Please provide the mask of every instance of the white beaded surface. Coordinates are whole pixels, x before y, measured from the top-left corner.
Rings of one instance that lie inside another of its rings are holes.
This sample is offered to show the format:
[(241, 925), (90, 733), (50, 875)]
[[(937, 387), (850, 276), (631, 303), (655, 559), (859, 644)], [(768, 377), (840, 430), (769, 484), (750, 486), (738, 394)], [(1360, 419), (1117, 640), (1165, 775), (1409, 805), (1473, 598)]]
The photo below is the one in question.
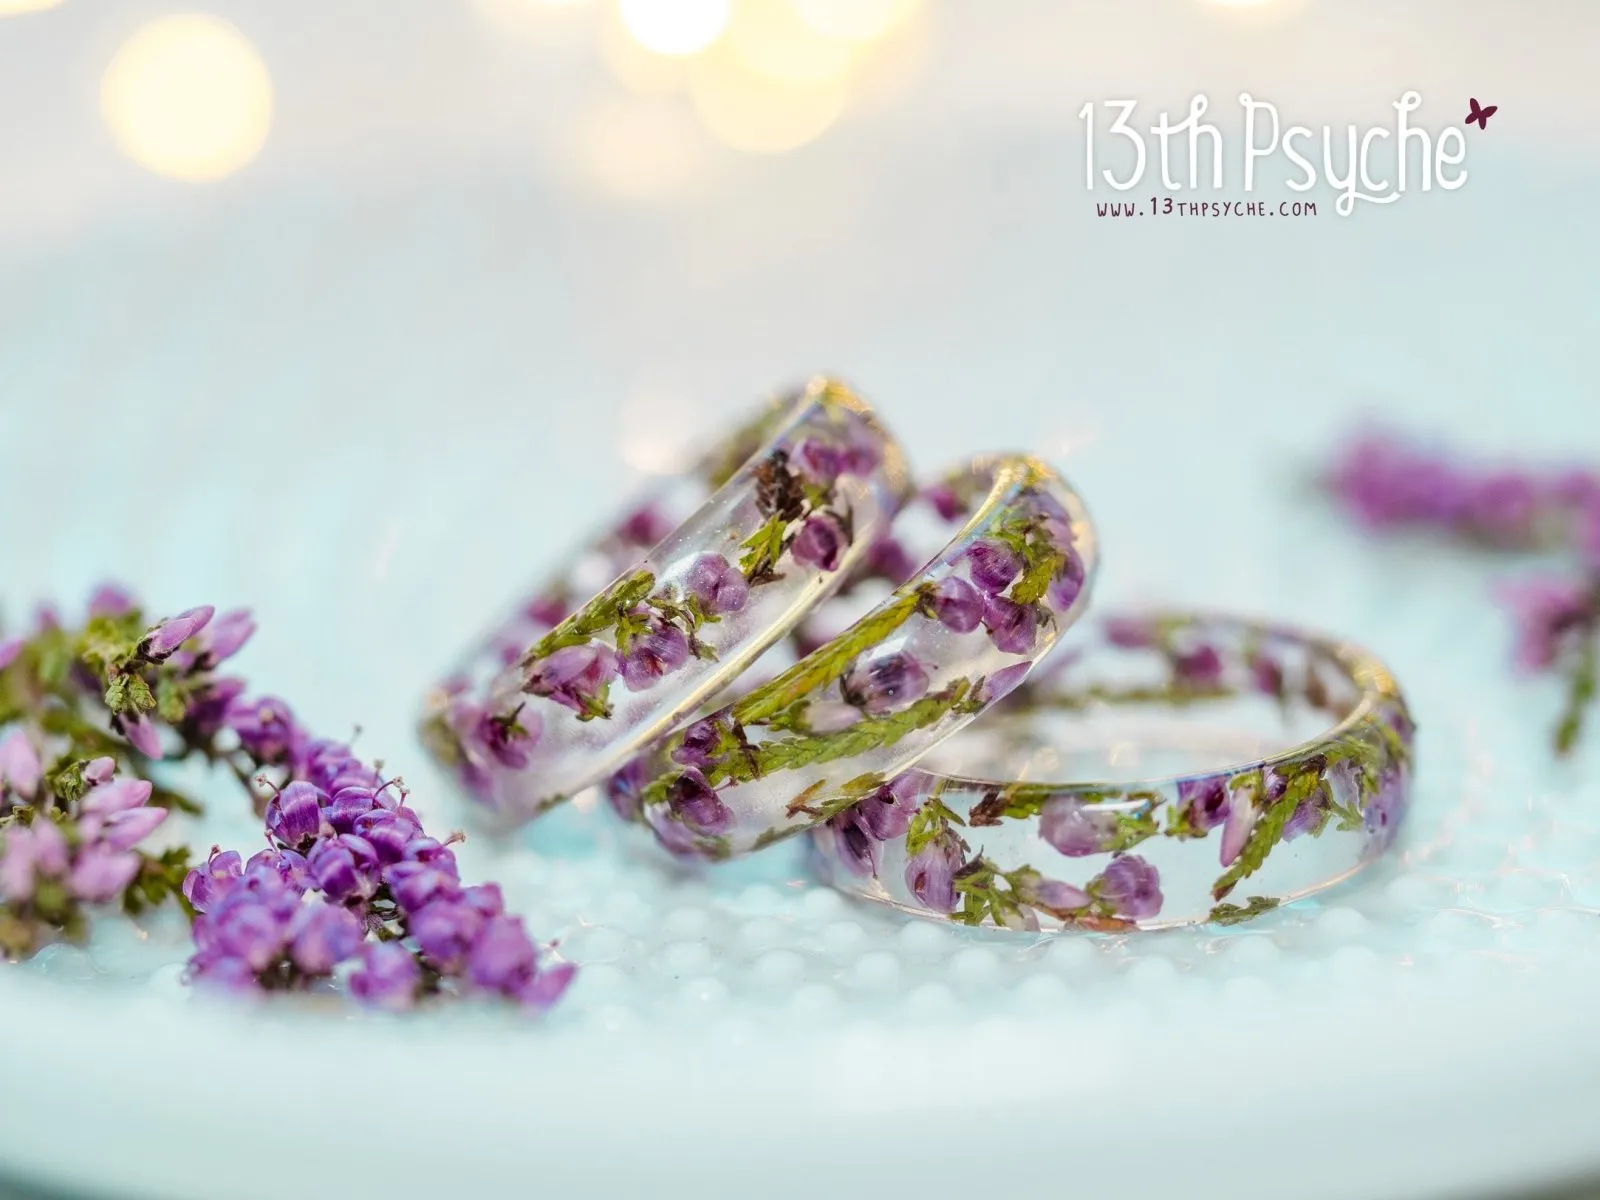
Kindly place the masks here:
[[(950, 318), (907, 280), (872, 335), (803, 301), (806, 287), (849, 265), (849, 230), (829, 264), (765, 241), (693, 297), (710, 330), (670, 313), (685, 264), (664, 250), (553, 265), (542, 256), (595, 221), (594, 242), (627, 221), (493, 176), (447, 179), (401, 196), (288, 191), (183, 226), (126, 224), (13, 265), (0, 291), (7, 514), (0, 527), (4, 601), (14, 614), (34, 593), (73, 598), (104, 573), (125, 577), (161, 608), (252, 603), (263, 626), (241, 669), (329, 733), (363, 726), (359, 744), (404, 773), (434, 824), (451, 825), (447, 790), (412, 742), (408, 723), (427, 679), (613, 489), (618, 411), (636, 379), (680, 370), (712, 423), (821, 358), (850, 373), (928, 467), (963, 450), (1079, 446), (1062, 463), (1099, 517), (1107, 557), (1101, 599), (1228, 605), (1350, 634), (1387, 658), (1406, 687), (1420, 726), (1416, 804), (1395, 856), (1346, 886), (1235, 929), (1053, 939), (954, 929), (851, 903), (810, 883), (796, 845), (705, 872), (672, 867), (590, 799), (543, 821), (508, 849), (473, 838), (461, 850), (467, 874), (503, 881), (509, 902), (583, 968), (567, 1001), (543, 1023), (472, 1005), (396, 1021), (355, 1014), (328, 996), (241, 1012), (181, 985), (182, 929), (102, 920), (89, 948), (55, 947), (0, 977), (0, 1090), (75, 1121), (0, 1125), (0, 1156), (30, 1178), (167, 1196), (212, 1194), (217, 1171), (237, 1196), (280, 1190), (260, 1165), (294, 1144), (297, 1170), (325, 1187), (488, 1194), (535, 1183), (556, 1193), (804, 1196), (824, 1191), (1117, 1188), (1131, 1179), (1159, 1194), (1372, 1196), (1552, 1177), (1600, 1168), (1590, 1117), (1599, 1109), (1600, 813), (1596, 749), (1555, 767), (1544, 747), (1557, 689), (1508, 676), (1506, 627), (1486, 599), (1491, 563), (1414, 543), (1367, 545), (1296, 486), (1365, 385), (1386, 385), (1417, 421), (1439, 424), (1477, 404), (1479, 443), (1600, 447), (1600, 409), (1542, 399), (1510, 416), (1488, 408), (1543, 365), (1491, 340), (1474, 380), (1411, 368), (1411, 343), (1372, 328), (1337, 378), (1307, 377), (1307, 364), (1350, 349), (1367, 283), (1392, 271), (1391, 242), (1443, 257), (1446, 235), (1507, 209), (1490, 184), (1423, 212), (1249, 235), (1194, 226), (1162, 307), (1205, 312), (1225, 262), (1244, 348), (1216, 360), (1210, 325), (1153, 330), (1092, 319), (1026, 269), (1044, 246), (1094, 287), (1158, 268), (1172, 235), (1074, 242), (1087, 223), (1031, 214), (995, 250), (1031, 283), (1030, 320), (941, 339)], [(916, 256), (916, 233), (889, 218), (913, 199), (890, 175), (852, 218), (881, 254)], [(1417, 274), (1412, 308), (1451, 329), (1467, 314), (1451, 282)], [(391, 1108), (414, 1152), (383, 1149), (343, 1116), (356, 1104)], [(1238, 256), (1275, 245), (1322, 266), (1316, 293)], [(997, 286), (984, 263), (962, 262), (942, 295)], [(1557, 287), (1519, 301), (1552, 324), (1570, 320)], [(1056, 362), (1091, 360), (1094, 389), (1057, 387)], [(237, 816), (193, 835), (245, 845), (257, 834)], [(150, 1073), (184, 1071), (177, 1096), (151, 1100)], [(624, 285), (658, 302), (607, 309)], [(774, 299), (774, 274), (800, 286)]]

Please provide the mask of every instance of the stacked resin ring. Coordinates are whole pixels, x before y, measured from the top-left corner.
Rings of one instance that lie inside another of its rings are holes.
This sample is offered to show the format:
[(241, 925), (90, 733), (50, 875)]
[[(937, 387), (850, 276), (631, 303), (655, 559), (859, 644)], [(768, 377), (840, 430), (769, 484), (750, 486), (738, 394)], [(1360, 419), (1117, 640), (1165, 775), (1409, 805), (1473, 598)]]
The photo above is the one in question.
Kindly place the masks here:
[[(1037, 782), (917, 769), (903, 773), (854, 806), (831, 817), (813, 838), (820, 872), (841, 890), (924, 916), (1017, 929), (1063, 928), (1108, 931), (1242, 920), (1339, 882), (1379, 855), (1391, 842), (1407, 806), (1414, 727), (1395, 679), (1381, 663), (1357, 646), (1236, 618), (1176, 614), (1106, 622), (1103, 638), (1082, 656), (1063, 649), (1063, 666), (1028, 681), (984, 727), (1002, 743), (989, 751), (992, 761), (1014, 765), (1027, 758), (1028, 737), (1008, 743), (1004, 733), (1042, 721), (1048, 712), (1173, 710), (1186, 716), (1228, 703), (1263, 706), (1285, 722), (1318, 724), (1325, 730), (1287, 748), (1197, 772), (1126, 782)], [(1138, 734), (1120, 748), (1137, 748)]]
[(1049, 467), (1025, 455), (979, 459), (941, 484), (934, 501), (945, 520), (962, 522), (943, 550), (865, 616), (771, 680), (673, 735), (661, 739), (608, 783), (607, 794), (619, 814), (648, 825), (662, 844), (675, 854), (716, 860), (754, 851), (823, 822), (881, 791), (897, 775), (1014, 690), (1085, 607), (1097, 558), (1093, 531), (1081, 500)]
[(837, 382), (820, 379), (768, 408), (708, 454), (697, 469), (649, 497), (552, 575), (552, 581), (509, 616), (455, 674), (429, 697), (421, 727), (424, 743), (498, 827), (521, 823), (613, 773), (653, 741), (682, 723), (840, 585), (888, 526), (910, 489), (903, 454), (864, 403)]

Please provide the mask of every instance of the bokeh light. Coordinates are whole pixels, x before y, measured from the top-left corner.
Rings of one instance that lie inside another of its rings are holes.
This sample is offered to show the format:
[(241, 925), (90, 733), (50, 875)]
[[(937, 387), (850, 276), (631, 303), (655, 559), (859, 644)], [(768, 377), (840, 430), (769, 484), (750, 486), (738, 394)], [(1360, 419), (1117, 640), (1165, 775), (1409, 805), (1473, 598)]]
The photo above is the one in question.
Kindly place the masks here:
[(788, 0), (799, 19), (816, 32), (828, 37), (846, 41), (867, 42), (884, 37), (909, 18), (918, 6), (918, 0)]
[(736, 56), (719, 48), (719, 52), (695, 59), (690, 70), (690, 94), (695, 107), (706, 127), (722, 142), (737, 149), (755, 153), (775, 154), (794, 149), (820, 136), (841, 115), (847, 94), (847, 81), (842, 77), (808, 80), (783, 79), (753, 71)]
[(660, 55), (679, 56), (695, 54), (714, 43), (727, 26), (730, 10), (729, 0), (619, 0), (618, 10), (624, 24), (633, 37), (645, 48)]
[(852, 49), (847, 43), (823, 35), (803, 22), (789, 0), (739, 0), (724, 37), (724, 43), (731, 54), (753, 72), (779, 79), (802, 80), (827, 79), (844, 75), (852, 65)]
[[(681, 105), (664, 105), (637, 98), (619, 96), (598, 105), (576, 124), (578, 165), (588, 182), (606, 194), (629, 200), (661, 200), (681, 193), (700, 175), (708, 146), (705, 137)], [(652, 430), (652, 439), (659, 427), (647, 421), (642, 427)]]
[(134, 161), (156, 173), (188, 181), (214, 180), (235, 172), (255, 158), (265, 142), (271, 123), (273, 91), (267, 68), (249, 41), (231, 26), (212, 16), (187, 14), (162, 17), (142, 27), (118, 49), (101, 80), (101, 107), (108, 129), (121, 150)]
[(41, 11), (59, 6), (65, 0), (0, 0), (0, 17)]
[(599, 47), (601, 58), (611, 75), (629, 91), (649, 95), (665, 95), (682, 91), (686, 85), (687, 58), (668, 56), (647, 49), (641, 45), (616, 13), (612, 12), (600, 22)]

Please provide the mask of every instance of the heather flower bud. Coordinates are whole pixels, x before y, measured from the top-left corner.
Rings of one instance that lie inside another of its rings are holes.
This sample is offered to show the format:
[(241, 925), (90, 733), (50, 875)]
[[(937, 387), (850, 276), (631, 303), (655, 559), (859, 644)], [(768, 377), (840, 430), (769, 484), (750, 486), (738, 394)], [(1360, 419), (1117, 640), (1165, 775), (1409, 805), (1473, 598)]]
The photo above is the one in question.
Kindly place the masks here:
[(956, 633), (972, 632), (981, 623), (984, 611), (984, 598), (973, 585), (958, 577), (949, 576), (940, 581), (934, 593), (933, 602), (934, 615), (945, 627)]
[(1037, 642), (1038, 616), (1033, 605), (1020, 604), (1002, 596), (990, 595), (985, 599), (983, 621), (993, 644), (1003, 652), (1020, 655), (1031, 654)]
[(814, 567), (823, 571), (832, 571), (837, 569), (850, 540), (842, 522), (830, 512), (820, 511), (807, 518), (791, 544), (791, 552), (795, 561), (800, 564)]
[(841, 682), (841, 694), (846, 701), (870, 716), (877, 716), (905, 707), (920, 698), (929, 687), (929, 677), (925, 668), (907, 652), (896, 652), (854, 665)]
[(0, 671), (4, 670), (17, 660), (25, 643), (21, 636), (13, 636), (8, 638), (0, 638)]
[(411, 1007), (416, 1001), (421, 982), (421, 972), (412, 954), (401, 944), (394, 942), (374, 942), (362, 946), (360, 967), (351, 975), (349, 983), (351, 992), (358, 1000), (372, 1007), (394, 1010), (403, 1010)]
[(32, 799), (35, 795), (42, 777), (42, 766), (38, 755), (25, 731), (19, 728), (13, 730), (0, 739), (0, 795), (8, 790), (26, 799)]
[(293, 849), (300, 850), (317, 836), (322, 826), (322, 804), (325, 799), (313, 785), (303, 782), (292, 782), (269, 801), (265, 814), (265, 824), (268, 831), (278, 842)]
[(669, 807), (676, 820), (697, 833), (704, 835), (715, 835), (724, 831), (731, 822), (732, 814), (699, 771), (690, 769), (683, 772), (671, 786), (668, 796)]
[(1089, 890), (1118, 916), (1136, 920), (1152, 918), (1159, 914), (1163, 901), (1157, 869), (1141, 857), (1131, 854), (1119, 854), (1091, 884)]
[(906, 884), (921, 905), (931, 911), (950, 913), (956, 906), (955, 877), (964, 864), (960, 843), (953, 834), (945, 832), (934, 836), (908, 863), (905, 870)]
[(187, 641), (201, 631), (210, 621), (215, 611), (212, 606), (201, 606), (187, 611), (158, 625), (147, 634), (140, 647), (143, 657), (153, 661), (161, 661), (168, 657)]
[(140, 861), (138, 854), (116, 850), (106, 845), (92, 844), (80, 849), (68, 874), (67, 889), (79, 900), (91, 903), (108, 902), (117, 897), (133, 880), (139, 871)]
[(1024, 565), (1021, 555), (1006, 543), (992, 539), (983, 539), (972, 544), (965, 553), (972, 581), (980, 590), (991, 595), (999, 594), (1019, 575)]
[(682, 666), (689, 658), (689, 647), (684, 631), (655, 614), (646, 618), (646, 631), (631, 638), (621, 660), (621, 672), (625, 686), (631, 691), (641, 691), (652, 687), (660, 678)]
[(687, 572), (684, 583), (686, 591), (697, 599), (705, 612), (712, 614), (725, 614), (740, 611), (748, 601), (749, 585), (743, 574), (722, 555), (707, 553), (699, 556)]

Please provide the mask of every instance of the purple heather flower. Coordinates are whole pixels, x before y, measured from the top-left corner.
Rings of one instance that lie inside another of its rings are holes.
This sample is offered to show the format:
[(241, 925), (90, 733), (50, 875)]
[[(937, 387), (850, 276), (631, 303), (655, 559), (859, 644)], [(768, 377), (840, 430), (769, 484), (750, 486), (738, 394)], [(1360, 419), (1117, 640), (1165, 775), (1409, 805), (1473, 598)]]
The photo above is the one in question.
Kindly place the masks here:
[(158, 731), (148, 717), (141, 713), (133, 715), (123, 714), (119, 719), (122, 732), (134, 749), (146, 757), (152, 759), (162, 759), (165, 753)]
[(1380, 778), (1378, 791), (1368, 800), (1363, 811), (1363, 824), (1374, 845), (1380, 849), (1387, 848), (1393, 841), (1398, 831), (1399, 823), (1404, 811), (1405, 797), (1405, 779), (1397, 769), (1391, 769)]
[(288, 926), (289, 956), (296, 968), (309, 976), (327, 976), (339, 964), (356, 955), (362, 946), (364, 934), (360, 921), (350, 910), (332, 905), (319, 899), (312, 899), (301, 905)]
[(223, 614), (207, 627), (201, 636), (202, 653), (208, 666), (213, 667), (231, 658), (240, 651), (256, 631), (257, 626), (249, 610), (239, 609)]
[(646, 504), (627, 516), (617, 528), (617, 536), (630, 545), (645, 548), (654, 547), (674, 530), (673, 522), (655, 504)]
[(1496, 544), (1509, 545), (1526, 545), (1533, 542), (1542, 499), (1538, 485), (1524, 474), (1513, 471), (1498, 471), (1475, 481), (1468, 491), (1466, 516), (1478, 533)]
[(31, 827), (14, 824), (0, 833), (0, 900), (22, 902), (31, 898), (37, 879), (58, 878), (66, 872), (68, 865), (68, 846), (58, 827), (50, 820), (41, 820)]
[(440, 899), (428, 903), (408, 917), (408, 930), (425, 956), (436, 969), (445, 974), (460, 974), (466, 966), (469, 952), (491, 913), (485, 914), (463, 897)]
[(927, 691), (929, 680), (927, 670), (907, 652), (893, 652), (853, 666), (841, 681), (841, 694), (846, 701), (870, 716), (882, 715), (905, 707), (915, 702)]
[(1038, 613), (1032, 605), (1020, 604), (1002, 596), (990, 595), (985, 600), (983, 622), (994, 646), (1005, 653), (1024, 655), (1032, 653), (1037, 643), (1038, 627)]
[(363, 1003), (372, 1007), (398, 1011), (410, 1008), (415, 1003), (421, 983), (421, 971), (411, 952), (398, 942), (370, 942), (361, 947), (361, 965), (351, 974), (349, 982), (351, 993)]
[(17, 660), (25, 643), (24, 639), (19, 635), (6, 638), (0, 638), (0, 671), (4, 670)]
[(988, 675), (983, 682), (982, 701), (985, 705), (994, 705), (1022, 684), (1032, 670), (1034, 665), (1031, 660), (1006, 666)]
[(985, 607), (984, 598), (973, 585), (956, 576), (946, 576), (936, 587), (932, 603), (935, 617), (947, 628), (956, 633), (969, 633), (981, 623)]
[(851, 873), (864, 878), (876, 877), (879, 864), (879, 840), (873, 838), (864, 826), (858, 813), (852, 808), (830, 818), (826, 823), (826, 836), (831, 836), (836, 859)]
[(642, 760), (634, 759), (610, 777), (605, 785), (605, 795), (614, 812), (625, 821), (638, 821), (641, 812), (642, 790), (648, 778), (648, 773)]
[(534, 597), (523, 606), (522, 615), (541, 630), (552, 628), (560, 623), (568, 614), (568, 603), (561, 595), (547, 594)]
[(1189, 826), (1199, 833), (1205, 833), (1226, 821), (1231, 809), (1231, 798), (1226, 779), (1218, 776), (1179, 781), (1177, 791), (1180, 809), (1187, 817)]
[(1117, 915), (1134, 920), (1149, 919), (1159, 914), (1163, 901), (1157, 869), (1141, 857), (1131, 854), (1118, 854), (1090, 886), (1090, 890)]
[(247, 754), (261, 764), (272, 765), (282, 763), (290, 756), (300, 735), (291, 711), (282, 700), (270, 696), (253, 699), (240, 699), (229, 705), (224, 723), (234, 731)]
[(996, 595), (1008, 587), (1023, 569), (1024, 563), (1021, 555), (1007, 543), (992, 539), (983, 539), (973, 543), (965, 553), (973, 583), (985, 593)]
[(840, 519), (828, 511), (819, 511), (806, 518), (791, 545), (791, 552), (795, 562), (829, 572), (836, 570), (850, 541), (848, 533)]
[(208, 740), (216, 736), (226, 725), (230, 708), (246, 690), (244, 680), (231, 678), (212, 678), (192, 696), (185, 720), (194, 730), (199, 739)]
[(825, 486), (833, 484), (842, 470), (843, 456), (839, 447), (817, 438), (806, 438), (795, 448), (792, 461), (799, 471), (814, 483)]
[(214, 848), (206, 862), (191, 869), (185, 879), (182, 888), (183, 895), (197, 912), (204, 913), (214, 906), (242, 875), (241, 856), (235, 851), (224, 851)]
[(862, 799), (851, 811), (857, 815), (864, 830), (875, 840), (884, 842), (904, 834), (920, 800), (925, 781), (917, 772), (907, 771), (900, 774)]
[(908, 863), (905, 870), (905, 883), (920, 905), (930, 910), (945, 913), (953, 911), (956, 905), (955, 877), (963, 865), (963, 853), (959, 842), (953, 834), (946, 832), (934, 836)]
[(1156, 645), (1157, 631), (1153, 622), (1146, 618), (1130, 617), (1107, 617), (1102, 624), (1104, 637), (1108, 644), (1123, 649), (1144, 649)]
[(862, 575), (883, 579), (894, 586), (899, 586), (911, 578), (918, 571), (918, 563), (900, 541), (886, 533), (871, 543), (861, 566)]
[(42, 767), (38, 754), (24, 730), (18, 728), (0, 738), (0, 793), (10, 790), (26, 799), (33, 799), (42, 777)]
[(656, 615), (649, 615), (646, 620), (647, 631), (630, 639), (621, 661), (621, 672), (625, 686), (631, 691), (646, 691), (661, 678), (683, 666), (690, 656), (688, 641), (683, 630)]
[(1041, 808), (1038, 829), (1040, 837), (1060, 853), (1070, 857), (1082, 857), (1105, 852), (1117, 834), (1118, 824), (1115, 813), (1098, 811), (1078, 796), (1069, 794), (1052, 798)]
[(1221, 682), (1223, 671), (1222, 658), (1214, 646), (1202, 645), (1192, 650), (1176, 654), (1173, 664), (1177, 678), (1188, 686), (1202, 688), (1216, 687)]
[(1326, 786), (1319, 786), (1309, 795), (1299, 802), (1285, 823), (1281, 836), (1284, 841), (1293, 840), (1310, 832), (1320, 824), (1328, 808), (1329, 796)]
[(92, 903), (108, 902), (121, 894), (139, 872), (141, 859), (135, 853), (115, 850), (107, 845), (93, 843), (80, 848), (67, 877), (67, 888), (77, 899)]
[(708, 717), (694, 723), (687, 727), (682, 734), (679, 743), (671, 753), (672, 760), (680, 765), (704, 770), (713, 764), (722, 739), (721, 725), (713, 718)]
[(569, 987), (577, 972), (577, 965), (558, 961), (540, 969), (513, 997), (524, 1006), (543, 1011), (557, 1002)]
[(513, 715), (504, 716), (482, 711), (474, 722), (472, 733), (477, 744), (483, 747), (498, 764), (512, 770), (523, 770), (529, 765), (531, 750), (538, 744), (543, 731), (543, 721), (541, 715), (524, 707)]
[(1065, 563), (1057, 572), (1047, 590), (1047, 600), (1056, 610), (1067, 610), (1082, 593), (1086, 577), (1084, 562), (1075, 550), (1067, 549)]
[(727, 614), (737, 612), (746, 604), (750, 586), (741, 571), (720, 554), (707, 553), (699, 556), (685, 575), (684, 586), (688, 594), (696, 598), (704, 611), (711, 614)]
[(266, 889), (276, 893), (286, 889), (297, 895), (303, 895), (314, 887), (306, 858), (296, 851), (268, 847), (254, 855), (243, 866), (243, 879), (246, 885), (258, 890)]
[(354, 833), (359, 820), (379, 807), (376, 789), (363, 783), (353, 783), (339, 788), (330, 798), (324, 794), (318, 796), (323, 808), (323, 817), (329, 827), (337, 834)]
[(532, 665), (523, 690), (533, 695), (547, 697), (581, 714), (593, 713), (601, 704), (605, 689), (616, 677), (619, 667), (618, 656), (610, 647), (597, 643), (560, 648)]
[(91, 825), (96, 819), (92, 817), (80, 821), (80, 833), (97, 838), (99, 844), (112, 851), (121, 851), (133, 848), (164, 822), (168, 815), (167, 809), (156, 807), (141, 807), (113, 813), (91, 833)]
[(134, 598), (128, 591), (118, 585), (106, 583), (97, 586), (91, 595), (88, 604), (88, 613), (91, 618), (106, 617), (119, 617), (131, 611), (136, 605)]
[[(112, 780), (116, 772), (116, 760), (110, 756), (101, 756), (89, 761), (84, 767), (82, 774), (84, 781), (92, 787), (97, 787)], [(140, 799), (137, 803), (144, 803), (146, 799)]]
[(1023, 903), (1059, 916), (1087, 908), (1091, 902), (1091, 897), (1084, 890), (1061, 881), (1048, 879), (1035, 873), (1028, 873), (1018, 879), (1018, 897)]
[(967, 509), (953, 486), (947, 483), (938, 483), (923, 489), (919, 497), (928, 504), (941, 519), (947, 522), (953, 522), (966, 515)]
[(447, 899), (458, 895), (461, 890), (453, 856), (428, 862), (409, 859), (385, 869), (383, 878), (398, 906), (406, 913), (416, 912), (435, 899)]
[[(1242, 851), (1254, 826), (1262, 811), (1260, 802), (1252, 790), (1242, 790), (1230, 797), (1230, 808), (1224, 823), (1219, 849), (1219, 863), (1225, 867), (1232, 865)], [(1267, 784), (1269, 802), (1274, 786), (1280, 795), (1284, 786), (1280, 777), (1270, 773)]]
[(1257, 691), (1264, 695), (1280, 699), (1284, 694), (1284, 673), (1282, 665), (1274, 658), (1265, 654), (1258, 654), (1250, 661), (1250, 669), (1253, 683)]
[(380, 862), (389, 865), (402, 861), (406, 856), (408, 849), (422, 834), (421, 826), (411, 816), (384, 809), (374, 809), (357, 818), (353, 831), (372, 846)]
[(295, 850), (301, 850), (319, 835), (323, 827), (322, 808), (328, 799), (310, 783), (296, 781), (289, 784), (269, 801), (265, 813), (265, 825), (268, 832), (279, 842)]
[(378, 858), (376, 850), (364, 839), (352, 834), (342, 834), (316, 844), (307, 857), (308, 870), (314, 883), (334, 902), (343, 902), (354, 898), (367, 899), (377, 888)]
[(1515, 660), (1520, 669), (1535, 671), (1550, 667), (1558, 656), (1562, 639), (1568, 632), (1594, 620), (1594, 600), (1589, 586), (1582, 581), (1548, 576), (1537, 576), (1500, 584), (1497, 590), (1497, 599), (1512, 615), (1517, 633)]
[(471, 946), (465, 974), (476, 987), (515, 996), (532, 981), (536, 967), (537, 951), (519, 919), (503, 915), (487, 919)]
[(213, 606), (200, 606), (186, 611), (178, 616), (161, 622), (146, 635), (141, 644), (141, 650), (145, 658), (155, 661), (164, 660), (207, 626), (215, 612)]
[(699, 835), (715, 835), (724, 832), (732, 822), (732, 814), (700, 772), (691, 768), (684, 770), (668, 789), (668, 802), (670, 810), (676, 820)]

